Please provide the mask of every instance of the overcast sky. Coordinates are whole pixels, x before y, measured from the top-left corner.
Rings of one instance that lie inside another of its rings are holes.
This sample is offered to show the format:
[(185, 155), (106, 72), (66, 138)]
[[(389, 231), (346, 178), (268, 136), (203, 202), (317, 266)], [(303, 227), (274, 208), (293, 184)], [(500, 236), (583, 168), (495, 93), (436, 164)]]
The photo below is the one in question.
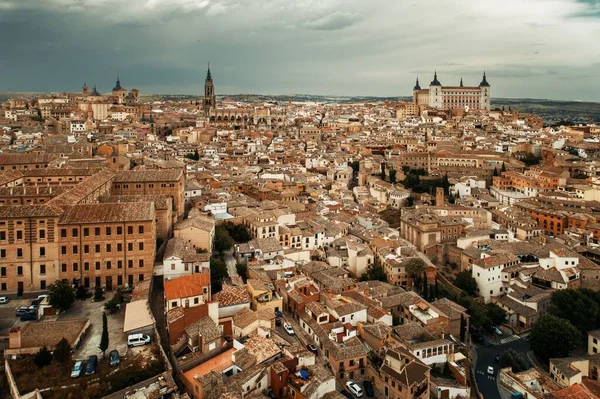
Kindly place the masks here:
[(207, 63), (210, 62), (217, 93), (306, 94), (399, 96), (411, 95), (415, 77), (419, 77), (422, 87), (430, 82), (436, 69), (442, 85), (457, 85), (463, 76), (465, 85), (478, 85), (485, 69), (492, 88), (492, 96), (600, 101), (600, 0), (0, 0), (0, 91), (47, 91), (78, 90), (84, 82), (102, 92), (110, 91), (118, 74), (125, 89), (136, 87), (143, 93), (169, 93), (198, 94), (202, 92)]

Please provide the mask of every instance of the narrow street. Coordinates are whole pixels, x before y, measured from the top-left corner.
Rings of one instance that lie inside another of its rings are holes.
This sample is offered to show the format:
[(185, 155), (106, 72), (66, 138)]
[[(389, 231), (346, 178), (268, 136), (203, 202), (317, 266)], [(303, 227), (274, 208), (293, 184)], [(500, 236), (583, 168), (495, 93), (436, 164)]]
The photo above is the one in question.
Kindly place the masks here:
[(225, 261), (230, 278), (234, 278), (234, 277), (238, 276), (236, 265), (237, 263), (233, 255), (233, 250), (230, 250), (224, 253), (224, 261)]
[(162, 276), (155, 276), (154, 278), (150, 301), (151, 301), (151, 309), (156, 322), (156, 324), (160, 337), (161, 345), (167, 354), (169, 353), (169, 348), (167, 334), (164, 307), (164, 293), (163, 280)]

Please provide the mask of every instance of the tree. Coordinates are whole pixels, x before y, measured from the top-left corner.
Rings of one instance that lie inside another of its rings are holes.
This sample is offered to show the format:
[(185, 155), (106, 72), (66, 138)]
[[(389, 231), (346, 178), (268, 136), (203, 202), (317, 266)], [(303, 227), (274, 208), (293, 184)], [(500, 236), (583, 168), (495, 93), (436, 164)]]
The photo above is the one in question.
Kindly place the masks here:
[(72, 356), (71, 355), (71, 347), (67, 339), (63, 337), (58, 343), (55, 348), (53, 355), (54, 359), (60, 363), (64, 365), (65, 364), (70, 364)]
[(240, 224), (235, 224), (231, 222), (226, 222), (221, 225), (227, 230), (230, 237), (237, 243), (245, 243), (251, 240), (252, 236), (249, 230), (246, 225)]
[(228, 277), (228, 272), (227, 267), (224, 261), (220, 258), (212, 257), (210, 261), (211, 288), (211, 293), (214, 294), (222, 290), (222, 283), (224, 279)]
[(566, 320), (551, 314), (545, 314), (536, 321), (530, 334), (530, 345), (535, 354), (546, 363), (552, 358), (569, 356), (572, 350), (578, 346), (580, 342), (580, 334), (578, 330)]
[(245, 283), (247, 280), (247, 267), (245, 264), (241, 263), (236, 263), (236, 270), (238, 274), (242, 279)]
[(499, 176), (499, 175), (498, 171), (496, 167), (494, 167), (493, 176), (495, 177)]
[(44, 345), (36, 354), (34, 360), (35, 363), (40, 369), (50, 364), (52, 360), (52, 355), (46, 346)]
[(506, 319), (506, 311), (494, 303), (487, 303), (486, 306), (486, 310), (487, 316), (490, 322), (494, 326), (498, 326), (502, 324)]
[(49, 295), (48, 299), (51, 306), (61, 311), (65, 311), (70, 308), (70, 307), (75, 300), (75, 291), (70, 284), (59, 280), (55, 282), (48, 287)]
[(426, 272), (424, 270), (422, 278), (422, 295), (425, 300), (429, 300), (429, 290)]
[(359, 280), (362, 281), (373, 281), (375, 280), (380, 281), (387, 282), (387, 276), (384, 270), (381, 266), (376, 266), (369, 269), (364, 273), (362, 275)]
[(418, 279), (425, 272), (427, 265), (422, 259), (418, 258), (413, 258), (406, 262), (404, 266), (407, 274), (413, 280), (413, 284), (416, 279)]
[(587, 332), (596, 329), (600, 326), (600, 299), (596, 292), (586, 289), (567, 289), (565, 290), (559, 290), (552, 293), (551, 302), (548, 310), (552, 314), (556, 316), (569, 321), (581, 334), (582, 343), (587, 339)]
[(93, 300), (95, 302), (99, 302), (103, 300), (104, 300), (104, 294), (101, 286), (100, 285), (96, 285), (95, 288)]
[(522, 353), (517, 352), (512, 349), (509, 349), (503, 353), (499, 363), (502, 368), (511, 367), (513, 372), (519, 372), (527, 370), (531, 368), (531, 364), (527, 357)]
[(356, 161), (353, 161), (350, 165), (353, 170), (353, 173), (356, 174), (359, 172), (360, 168), (360, 163), (357, 159)]
[(393, 168), (392, 167), (389, 171), (389, 175), (390, 183), (395, 184), (396, 182), (396, 175), (397, 171)]
[(214, 248), (218, 253), (222, 253), (231, 249), (234, 244), (233, 240), (230, 236), (227, 230), (224, 226), (219, 225), (215, 229), (214, 244)]
[(381, 167), (380, 178), (385, 181), (386, 175), (386, 167), (384, 163), (381, 163)]
[(501, 172), (506, 172), (506, 167), (504, 162), (503, 161), (501, 168)]
[(477, 282), (472, 276), (470, 271), (465, 270), (457, 274), (455, 281), (454, 280), (454, 285), (465, 292), (466, 294), (470, 295), (474, 295), (477, 289)]
[(107, 322), (107, 317), (105, 312), (103, 312), (102, 315), (102, 329), (101, 338), (100, 342), (99, 347), (103, 354), (103, 359), (105, 356), (105, 352), (108, 348), (109, 344), (109, 338)]

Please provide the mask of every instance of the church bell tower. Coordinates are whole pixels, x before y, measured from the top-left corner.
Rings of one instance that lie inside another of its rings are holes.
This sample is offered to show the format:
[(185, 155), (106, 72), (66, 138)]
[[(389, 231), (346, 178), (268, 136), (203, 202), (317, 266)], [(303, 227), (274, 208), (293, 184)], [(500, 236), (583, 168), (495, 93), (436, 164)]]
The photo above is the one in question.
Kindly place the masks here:
[(211, 74), (210, 67), (209, 63), (205, 81), (204, 90), (204, 96), (203, 107), (205, 114), (205, 116), (209, 116), (209, 112), (211, 108), (216, 108), (216, 97), (215, 93), (213, 80)]

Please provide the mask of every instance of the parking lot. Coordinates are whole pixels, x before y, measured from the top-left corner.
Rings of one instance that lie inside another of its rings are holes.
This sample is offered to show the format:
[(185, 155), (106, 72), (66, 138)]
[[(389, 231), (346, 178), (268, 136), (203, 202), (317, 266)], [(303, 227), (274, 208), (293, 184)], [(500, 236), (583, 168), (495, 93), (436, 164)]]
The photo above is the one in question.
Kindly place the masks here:
[(9, 302), (9, 303), (0, 305), (0, 336), (8, 336), (10, 328), (14, 325), (23, 324), (18, 317), (15, 316), (16, 309), (23, 306), (27, 307), (30, 306), (32, 299), (16, 299)]
[[(105, 301), (98, 302), (94, 302), (90, 299), (83, 301), (76, 301), (68, 311), (58, 316), (57, 319), (61, 320), (65, 320), (77, 318), (90, 318), (90, 327), (86, 333), (79, 348), (75, 352), (73, 358), (83, 360), (87, 359), (90, 355), (101, 355), (102, 353), (99, 348), (102, 330), (102, 316), (105, 302), (111, 298), (112, 294), (108, 293)], [(109, 346), (106, 354), (115, 348), (119, 353), (122, 357), (127, 351), (127, 337), (123, 332), (124, 316), (125, 312), (124, 308), (111, 315), (107, 310), (107, 324), (109, 335)]]

